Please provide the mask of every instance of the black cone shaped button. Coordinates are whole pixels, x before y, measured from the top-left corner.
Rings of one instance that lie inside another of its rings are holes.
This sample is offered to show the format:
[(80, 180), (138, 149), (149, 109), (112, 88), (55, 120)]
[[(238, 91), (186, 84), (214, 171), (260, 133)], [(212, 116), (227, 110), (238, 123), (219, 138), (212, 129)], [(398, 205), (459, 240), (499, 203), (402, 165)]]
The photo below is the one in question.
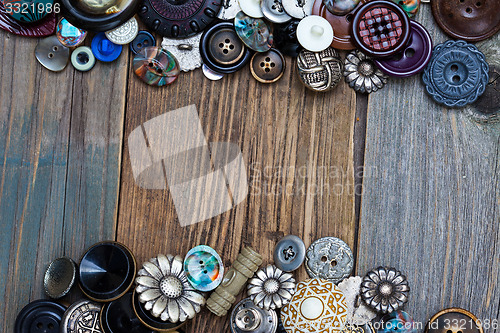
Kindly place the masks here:
[(133, 311), (132, 300), (132, 292), (128, 292), (122, 297), (103, 306), (100, 319), (101, 321), (101, 327), (104, 333), (120, 333), (124, 332), (131, 333), (154, 333), (154, 331), (143, 325)]
[(29, 304), (23, 308), (17, 317), (15, 322), (14, 333), (59, 333), (62, 317), (66, 309), (67, 308), (53, 301), (42, 300), (38, 300)]

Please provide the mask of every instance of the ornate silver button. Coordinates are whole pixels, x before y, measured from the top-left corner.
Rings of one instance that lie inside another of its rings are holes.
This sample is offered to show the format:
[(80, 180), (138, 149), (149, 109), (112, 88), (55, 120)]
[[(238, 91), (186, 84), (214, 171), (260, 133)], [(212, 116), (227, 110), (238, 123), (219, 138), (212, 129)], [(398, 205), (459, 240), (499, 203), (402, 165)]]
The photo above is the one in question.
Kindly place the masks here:
[(164, 37), (162, 43), (162, 48), (172, 53), (177, 60), (180, 68), (182, 71), (187, 72), (195, 69), (201, 67), (202, 63), (199, 46), (202, 34), (198, 34), (192, 37), (184, 39), (180, 39), (168, 38)]
[(81, 300), (76, 302), (69, 307), (64, 314), (61, 324), (61, 333), (79, 333), (84, 332), (103, 333), (102, 329), (100, 325), (99, 316), (101, 309), (101, 305), (88, 300)]
[(278, 325), (278, 320), (276, 312), (273, 310), (264, 310), (256, 306), (250, 298), (245, 298), (236, 305), (231, 314), (231, 333), (275, 333)]
[(105, 34), (109, 41), (113, 42), (111, 43), (122, 45), (131, 43), (135, 38), (138, 34), (139, 30), (139, 26), (137, 21), (134, 16), (131, 19), (118, 27), (112, 30), (106, 32)]
[(367, 273), (367, 274), (363, 279), (361, 286), (361, 295), (364, 301), (370, 306), (376, 310), (383, 313), (389, 313), (401, 309), (408, 300), (408, 294), (410, 290), (406, 276), (401, 274), (401, 272), (391, 267), (379, 267)]
[(255, 273), (255, 276), (249, 281), (248, 288), (248, 294), (254, 303), (256, 305), (266, 310), (280, 308), (289, 302), (295, 292), (296, 284), (292, 274), (282, 272), (280, 269), (273, 265), (269, 265), (265, 268), (261, 269)]
[(316, 240), (308, 249), (306, 255), (306, 270), (310, 277), (315, 278), (320, 278), (332, 281), (337, 283), (348, 277), (352, 271), (354, 262), (352, 250), (349, 247), (345, 242), (338, 238), (332, 237), (326, 237)]

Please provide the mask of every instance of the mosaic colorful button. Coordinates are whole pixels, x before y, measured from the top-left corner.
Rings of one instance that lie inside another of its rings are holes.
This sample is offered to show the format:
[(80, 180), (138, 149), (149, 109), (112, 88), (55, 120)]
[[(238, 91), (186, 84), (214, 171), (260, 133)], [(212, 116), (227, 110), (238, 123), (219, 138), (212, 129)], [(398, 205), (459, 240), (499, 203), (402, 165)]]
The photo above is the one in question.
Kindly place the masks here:
[(293, 18), (286, 13), (282, 5), (281, 0), (261, 0), (261, 7), (264, 17), (271, 22), (276, 23), (284, 23), (289, 21)]
[(195, 69), (201, 67), (202, 63), (200, 52), (200, 42), (202, 34), (197, 34), (197, 35), (184, 39), (176, 39), (164, 37), (162, 43), (162, 48), (168, 51), (176, 58), (179, 65), (181, 71), (187, 72)]
[(419, 9), (421, 0), (392, 0), (393, 2), (397, 4), (408, 14), (410, 18), (414, 16), (415, 16)]
[(241, 8), (238, 0), (222, 0), (222, 7), (218, 15), (218, 18), (222, 20), (233, 20), (235, 17), (237, 13), (241, 11)]
[(0, 2), (0, 28), (11, 33), (22, 36), (29, 37), (43, 37), (53, 35), (55, 31), (57, 21), (55, 12), (46, 16), (41, 20), (35, 23), (28, 25), (21, 24), (17, 21), (12, 18), (7, 12), (1, 1)]
[(71, 62), (74, 68), (79, 71), (84, 71), (82, 72), (88, 71), (93, 68), (96, 62), (95, 56), (93, 54), (90, 48), (85, 46), (81, 46), (74, 50), (71, 55)]
[(354, 42), (360, 50), (374, 57), (387, 57), (398, 53), (404, 49), (409, 41), (411, 28), (408, 16), (399, 6), (390, 1), (382, 0), (371, 1), (363, 5), (356, 11), (352, 24)]
[(145, 0), (142, 4), (139, 10), (139, 15), (144, 23), (151, 29), (161, 35), (166, 37), (181, 38), (189, 37), (201, 32), (216, 19), (221, 7), (222, 0), (177, 1), (161, 0)]
[(483, 333), (483, 328), (479, 319), (473, 314), (466, 310), (459, 308), (449, 308), (441, 311), (434, 315), (429, 321), (425, 328), (425, 333), (444, 333), (451, 332), (474, 333)]
[(141, 51), (144, 48), (152, 46), (156, 46), (156, 40), (152, 34), (147, 31), (141, 30), (143, 31), (139, 31), (136, 37), (129, 45), (131, 50), (134, 55)]
[(360, 1), (361, 0), (323, 0), (323, 2), (326, 7), (332, 14), (337, 15), (344, 15), (352, 11), (356, 8)]
[(351, 249), (345, 242), (338, 238), (332, 237), (324, 237), (313, 242), (309, 247), (306, 252), (305, 267), (310, 277), (314, 278), (318, 277), (323, 279), (330, 280), (337, 283), (349, 276), (352, 271), (354, 262), (353, 254)]
[(99, 317), (101, 309), (101, 305), (98, 303), (83, 299), (72, 304), (65, 312), (62, 319), (60, 333), (92, 332), (93, 333), (104, 333), (101, 327)]
[(264, 20), (250, 17), (241, 12), (236, 15), (234, 23), (236, 32), (245, 45), (251, 49), (258, 52), (266, 52), (273, 46), (273, 36), (271, 28)]
[(325, 6), (322, 0), (316, 0), (312, 9), (312, 14), (320, 16), (324, 18), (329, 22), (332, 27), (334, 33), (333, 36), (333, 40), (331, 46), (337, 49), (346, 50), (356, 49), (352, 41), (351, 25), (353, 17), (352, 12), (342, 16), (332, 14)]
[(353, 50), (346, 57), (344, 67), (344, 75), (346, 83), (357, 92), (364, 93), (371, 93), (383, 88), (388, 79), (388, 78), (376, 65), (373, 59), (367, 56), (363, 53), (357, 50)]
[(294, 271), (299, 268), (302, 264), (305, 258), (305, 245), (302, 239), (294, 235), (289, 235), (282, 238), (276, 245), (274, 251), (273, 257), (275, 265), (282, 270), (286, 272)]
[(435, 20), (445, 33), (454, 38), (474, 42), (486, 39), (497, 33), (500, 29), (500, 1), (478, 0), (441, 0), (431, 2), (433, 16)]
[(73, 286), (76, 280), (76, 265), (73, 260), (67, 257), (62, 257), (54, 260), (50, 263), (45, 272), (44, 277), (44, 289), (46, 294), (50, 297), (56, 299), (60, 298), (68, 294), (70, 290)]
[(56, 29), (56, 35), (59, 40), (64, 46), (69, 47), (76, 47), (80, 45), (85, 39), (87, 35), (87, 31), (78, 28), (69, 23), (65, 18), (61, 18), (58, 23)]
[(416, 325), (414, 321), (411, 316), (407, 313), (403, 311), (395, 311), (383, 317), (380, 321), (380, 328), (377, 329), (377, 333), (417, 333)]
[(281, 319), (284, 327), (288, 333), (334, 333), (341, 332), (346, 323), (347, 307), (343, 293), (340, 290), (333, 282), (314, 278), (298, 283), (296, 292), (292, 298), (291, 302), (281, 309)]
[(297, 27), (297, 38), (300, 44), (307, 50), (314, 52), (319, 52), (324, 50), (329, 47), (333, 40), (333, 30), (331, 26), (327, 20), (320, 16), (311, 15), (301, 20)]
[(475, 46), (464, 41), (448, 41), (438, 45), (434, 48), (432, 57), (422, 76), (427, 91), (436, 102), (451, 107), (460, 107), (472, 103), (477, 100), (479, 96), (483, 94), (488, 83), (489, 78), (488, 74), (489, 68), (484, 56)]
[(312, 8), (314, 4), (315, 0), (282, 0), (283, 9), (284, 8), (288, 15), (292, 16), (294, 18), (301, 19), (312, 14)]
[(112, 30), (106, 32), (105, 34), (108, 40), (110, 40), (112, 43), (122, 45), (131, 43), (136, 37), (139, 31), (138, 21), (133, 17), (131, 19), (120, 26)]
[(195, 289), (206, 292), (213, 290), (221, 283), (224, 273), (224, 266), (220, 257), (216, 251), (210, 247), (205, 245), (201, 245), (193, 248), (186, 255), (184, 262), (184, 268), (188, 281)]
[(254, 54), (251, 60), (250, 64), (250, 68), (252, 76), (258, 81), (262, 83), (272, 83), (277, 81), (283, 76), (286, 66), (286, 62), (284, 57), (277, 49), (271, 49), (266, 52), (259, 52)]
[(103, 62), (111, 62), (117, 59), (120, 55), (122, 51), (122, 45), (118, 45), (113, 43), (106, 38), (105, 33), (101, 32), (101, 33), (96, 34), (92, 40), (91, 44), (91, 48), (94, 55), (97, 59)]
[(133, 59), (133, 69), (135, 74), (143, 81), (149, 85), (158, 86), (164, 86), (173, 83), (177, 78), (180, 73), (180, 70), (176, 59), (170, 52), (166, 51), (159, 47), (147, 47), (140, 51)]
[(68, 62), (69, 58), (69, 49), (61, 44), (55, 35), (43, 39), (39, 41), (35, 49), (35, 55), (40, 64), (46, 68), (50, 70), (55, 72), (62, 71), (66, 66)]
[(142, 324), (133, 310), (132, 303), (132, 292), (128, 292), (119, 299), (106, 304), (102, 308), (100, 315), (100, 320), (103, 332), (106, 333), (122, 333), (126, 332), (137, 333), (153, 333), (155, 332)]
[(375, 62), (380, 69), (387, 74), (398, 77), (408, 77), (419, 73), (424, 70), (431, 58), (432, 52), (432, 40), (426, 29), (419, 23), (415, 21), (411, 21), (411, 34), (410, 43), (399, 53), (394, 55), (390, 58), (375, 60)]
[(261, 18), (264, 16), (262, 11), (261, 4), (261, 0), (238, 0), (239, 4), (240, 7), (242, 12), (247, 15), (254, 18)]
[(47, 15), (52, 12), (57, 12), (60, 8), (58, 3), (54, 8), (53, 0), (3, 0), (2, 2), (8, 14), (10, 14), (12, 18), (19, 22), (24, 23), (31, 23), (36, 22), (42, 19)]
[(293, 20), (284, 24), (278, 24), (274, 25), (273, 37), (274, 41), (274, 48), (278, 49), (282, 53), (291, 57), (297, 57), (299, 52), (302, 50), (302, 47), (298, 41), (296, 33), (299, 20)]
[(273, 309), (267, 310), (263, 310), (255, 305), (249, 297), (241, 301), (236, 305), (231, 314), (231, 333), (275, 333), (278, 325), (278, 318), (276, 313)]
[(21, 310), (16, 319), (14, 329), (14, 333), (38, 332), (57, 333), (59, 332), (62, 318), (67, 308), (55, 302), (46, 300), (37, 300), (28, 304)]

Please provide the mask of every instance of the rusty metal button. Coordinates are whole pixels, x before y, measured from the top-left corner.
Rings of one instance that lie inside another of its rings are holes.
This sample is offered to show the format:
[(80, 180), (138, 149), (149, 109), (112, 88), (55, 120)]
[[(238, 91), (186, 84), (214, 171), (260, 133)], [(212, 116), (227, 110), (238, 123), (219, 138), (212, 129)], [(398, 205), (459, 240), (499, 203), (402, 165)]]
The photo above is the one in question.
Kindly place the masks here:
[(345, 242), (338, 238), (332, 237), (324, 237), (313, 242), (309, 247), (306, 252), (305, 264), (306, 270), (310, 277), (315, 278), (319, 278), (331, 281), (337, 283), (349, 276), (353, 269), (354, 261), (352, 250), (350, 248)]
[(272, 83), (278, 81), (282, 77), (285, 70), (286, 64), (285, 60), (283, 56), (277, 49), (271, 49), (265, 53), (258, 52), (254, 54), (251, 60), (250, 66), (251, 72), (254, 78), (258, 81), (262, 83)]
[(425, 333), (456, 333), (460, 332), (465, 333), (483, 333), (482, 327), (477, 317), (468, 311), (460, 308), (450, 308), (440, 311), (431, 318), (426, 326)]
[(500, 1), (478, 0), (440, 0), (431, 2), (433, 15), (439, 26), (443, 29), (445, 33), (454, 38), (474, 42), (486, 39), (492, 36), (500, 30)]

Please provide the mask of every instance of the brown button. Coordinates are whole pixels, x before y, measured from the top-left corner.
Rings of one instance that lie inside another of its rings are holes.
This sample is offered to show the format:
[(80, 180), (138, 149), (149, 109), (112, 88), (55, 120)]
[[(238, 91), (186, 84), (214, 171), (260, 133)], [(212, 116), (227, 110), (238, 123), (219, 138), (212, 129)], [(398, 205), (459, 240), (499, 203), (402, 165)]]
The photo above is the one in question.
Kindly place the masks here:
[(440, 27), (450, 36), (455, 38), (473, 42), (483, 40), (493, 35), (500, 30), (500, 1), (496, 0), (440, 0), (438, 1), (432, 1), (432, 10), (434, 18)]
[(255, 79), (263, 83), (271, 83), (275, 82), (281, 78), (285, 70), (286, 64), (285, 60), (283, 56), (278, 50), (274, 49), (270, 49), (269, 51), (263, 53), (259, 52), (255, 53), (252, 58), (250, 66), (251, 72)]
[(243, 57), (245, 53), (245, 49), (243, 43), (239, 39), (235, 33), (233, 29), (227, 28), (222, 28), (216, 32), (212, 35), (209, 41), (210, 52), (213, 57), (219, 64), (226, 65), (230, 65), (235, 63), (239, 61)]
[(471, 313), (466, 310), (458, 308), (449, 308), (439, 312), (432, 317), (426, 327), (426, 333), (459, 333), (457, 332), (466, 333), (483, 333), (483, 330), (477, 318)]

